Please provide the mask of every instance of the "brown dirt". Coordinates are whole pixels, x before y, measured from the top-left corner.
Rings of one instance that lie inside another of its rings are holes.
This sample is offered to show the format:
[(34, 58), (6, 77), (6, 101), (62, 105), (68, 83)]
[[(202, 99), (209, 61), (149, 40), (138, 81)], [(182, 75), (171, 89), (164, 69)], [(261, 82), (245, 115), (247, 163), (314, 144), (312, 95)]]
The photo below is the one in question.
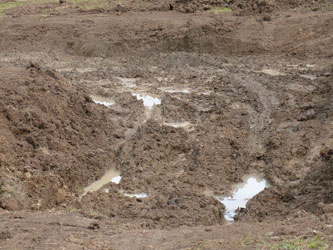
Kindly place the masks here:
[[(176, 1), (124, 1), (121, 5), (104, 1), (80, 3), (52, 1), (45, 3), (36, 1), (5, 10), (5, 15), (0, 16), (0, 112), (0, 217), (0, 249), (261, 249), (269, 249), (285, 241), (300, 239), (304, 242), (319, 235), (332, 244), (333, 204), (333, 73), (332, 54), (333, 15), (330, 1), (245, 1)], [(230, 195), (233, 184), (241, 181), (245, 174), (263, 174), (271, 185), (248, 202), (247, 208), (240, 210), (233, 225), (227, 224), (223, 215), (226, 208), (213, 197)], [(97, 180), (111, 167), (121, 172), (121, 184), (110, 183), (80, 199), (84, 187)], [(132, 93), (147, 94), (161, 99), (161, 103), (148, 110)], [(108, 107), (94, 103), (91, 96), (110, 98), (115, 104)], [(128, 198), (123, 193), (147, 193), (149, 198)], [(176, 128), (166, 125), (173, 122), (189, 122), (186, 128)], [(222, 7), (234, 9), (231, 13), (218, 12)], [(187, 89), (188, 92), (166, 92), (171, 89)]]

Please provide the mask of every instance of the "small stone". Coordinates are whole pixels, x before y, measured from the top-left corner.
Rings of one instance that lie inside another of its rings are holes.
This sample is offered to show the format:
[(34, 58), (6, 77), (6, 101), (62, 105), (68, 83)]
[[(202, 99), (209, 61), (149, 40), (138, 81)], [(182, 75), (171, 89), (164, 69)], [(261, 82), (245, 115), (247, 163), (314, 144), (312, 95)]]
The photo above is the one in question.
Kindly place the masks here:
[(99, 224), (96, 222), (91, 223), (88, 227), (88, 229), (92, 230), (96, 230), (100, 228)]
[(32, 173), (26, 172), (25, 174), (25, 178), (28, 179), (30, 179), (32, 175), (30, 174)]
[(266, 16), (263, 17), (263, 21), (271, 21), (272, 20), (271, 16), (266, 15)]

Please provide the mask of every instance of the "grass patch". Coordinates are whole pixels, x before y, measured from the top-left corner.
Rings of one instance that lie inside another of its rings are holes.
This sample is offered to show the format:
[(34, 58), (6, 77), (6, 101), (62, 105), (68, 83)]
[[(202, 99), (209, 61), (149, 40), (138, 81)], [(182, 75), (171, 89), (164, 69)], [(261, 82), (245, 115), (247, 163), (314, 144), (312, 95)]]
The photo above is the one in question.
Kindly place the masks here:
[(210, 10), (215, 14), (228, 13), (232, 12), (232, 9), (227, 7), (214, 7)]
[(26, 3), (24, 2), (6, 2), (4, 3), (0, 3), (0, 15), (4, 13), (6, 10), (20, 6), (24, 5)]
[(101, 8), (105, 6), (106, 5), (106, 1), (104, 0), (71, 0), (71, 2), (77, 6), (78, 6), (82, 9), (89, 10), (97, 8)]
[(282, 242), (276, 243), (264, 243), (264, 245), (257, 249), (270, 250), (304, 250), (313, 249), (322, 250), (326, 250), (330, 249), (330, 242), (326, 241), (324, 237), (319, 234), (311, 238), (307, 238), (301, 237), (291, 240), (286, 240)]

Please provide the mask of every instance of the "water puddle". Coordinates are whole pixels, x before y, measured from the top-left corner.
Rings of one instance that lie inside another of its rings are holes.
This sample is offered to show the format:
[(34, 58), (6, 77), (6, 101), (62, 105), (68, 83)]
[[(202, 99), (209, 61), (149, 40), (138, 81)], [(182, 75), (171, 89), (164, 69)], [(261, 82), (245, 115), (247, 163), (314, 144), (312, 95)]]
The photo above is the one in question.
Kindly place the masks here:
[(137, 79), (133, 78), (127, 78), (117, 77), (117, 78), (120, 82), (121, 85), (131, 88), (133, 88), (137, 87), (136, 83)]
[(110, 169), (98, 180), (94, 182), (85, 188), (83, 193), (80, 197), (80, 199), (85, 196), (88, 192), (93, 192), (97, 191), (101, 188), (106, 184), (112, 182), (118, 184), (119, 184), (122, 177), (120, 176), (120, 172), (116, 171), (118, 170)]
[(111, 182), (116, 183), (114, 184), (119, 184), (122, 178), (119, 174), (118, 176), (117, 176), (113, 178), (112, 178)]
[(312, 81), (317, 79), (317, 76), (312, 74), (300, 74), (300, 77), (307, 79), (313, 80)]
[(96, 68), (61, 68), (56, 70), (59, 72), (70, 72), (74, 70), (75, 70), (79, 73), (84, 74), (84, 73), (88, 73), (96, 71)]
[(261, 176), (253, 175), (243, 176), (243, 182), (233, 185), (233, 192), (232, 196), (228, 197), (221, 197), (215, 196), (220, 202), (224, 204), (226, 208), (225, 217), (226, 221), (234, 221), (234, 217), (238, 208), (245, 208), (248, 201), (257, 194), (265, 189), (265, 187), (269, 187), (269, 185), (265, 179)]
[(208, 90), (206, 91), (200, 91), (196, 93), (200, 95), (210, 96), (213, 92)]
[(148, 108), (152, 108), (155, 105), (160, 105), (161, 103), (161, 99), (152, 97), (152, 96), (147, 95), (143, 95), (136, 93), (132, 93), (132, 95), (136, 97), (139, 100), (143, 100), (143, 102), (144, 106)]
[(133, 194), (125, 193), (124, 196), (127, 197), (133, 198), (131, 197), (140, 198), (148, 198), (148, 194), (147, 193), (143, 193)]
[(170, 88), (161, 88), (161, 90), (165, 92), (173, 94), (171, 93), (183, 93), (187, 94), (191, 92), (190, 91), (188, 88), (178, 89), (174, 88), (176, 89)]
[(269, 69), (264, 69), (262, 70), (261, 71), (261, 72), (272, 76), (284, 76), (285, 74), (278, 71), (279, 70)]
[(112, 100), (108, 98), (97, 96), (91, 96), (92, 99), (95, 103), (103, 105), (109, 107), (115, 104), (116, 103)]
[(182, 122), (176, 123), (176, 122), (174, 123), (163, 123), (163, 125), (168, 126), (170, 126), (176, 128), (184, 128), (189, 126), (190, 125), (192, 124), (188, 122)]

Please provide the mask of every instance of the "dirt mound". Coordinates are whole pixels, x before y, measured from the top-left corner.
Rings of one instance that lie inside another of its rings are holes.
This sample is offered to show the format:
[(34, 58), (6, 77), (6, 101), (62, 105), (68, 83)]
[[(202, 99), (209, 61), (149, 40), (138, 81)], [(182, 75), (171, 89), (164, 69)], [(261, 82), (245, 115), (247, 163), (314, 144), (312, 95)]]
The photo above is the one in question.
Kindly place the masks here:
[(49, 208), (59, 205), (73, 199), (89, 181), (102, 175), (104, 170), (112, 167), (114, 155), (112, 145), (121, 134), (116, 134), (116, 129), (106, 112), (101, 106), (93, 103), (83, 90), (70, 84), (50, 70), (43, 70), (37, 65), (31, 64), (27, 69), (11, 68), (2, 68), (0, 80), (1, 96), (1, 114), (0, 121), (1, 127), (0, 162), (1, 168), (0, 191), (0, 207), (14, 210), (24, 208), (38, 209)]
[(215, 1), (211, 0), (175, 0), (175, 2), (170, 4), (171, 10), (175, 6), (175, 10), (182, 13), (190, 13), (204, 11), (210, 11), (216, 14), (221, 14), (227, 12), (233, 12), (239, 15), (247, 14), (252, 13), (268, 13), (272, 12), (276, 10), (284, 10), (296, 8), (303, 8), (313, 10), (315, 11), (321, 9), (327, 8), (330, 6), (330, 2), (326, 0), (316, 1), (315, 2), (310, 0), (306, 1), (282, 0), (251, 0), (247, 1), (239, 0), (219, 0)]
[(284, 187), (277, 187), (266, 190), (249, 201), (246, 209), (241, 209), (240, 213), (238, 217), (243, 220), (254, 220), (262, 221), (268, 217), (286, 217), (296, 213), (299, 211), (305, 211), (319, 216), (324, 214), (328, 215), (333, 213), (333, 166), (333, 148), (327, 148), (320, 152), (324, 155), (315, 165), (311, 166), (311, 170), (304, 179), (290, 184)]
[[(267, 189), (249, 201), (247, 208), (241, 210), (239, 218), (243, 220), (252, 220), (263, 221), (264, 219), (276, 217), (283, 218), (302, 210), (319, 216), (323, 214), (332, 214), (333, 192), (333, 140), (332, 127), (333, 115), (332, 96), (333, 92), (332, 77), (323, 77), (318, 85), (316, 90), (312, 91), (311, 95), (306, 95), (302, 97), (303, 104), (298, 107), (294, 112), (294, 119), (298, 120), (299, 125), (287, 134), (279, 132), (274, 136), (270, 136), (266, 141), (266, 151), (263, 156), (267, 164), (272, 167), (265, 169), (266, 175), (274, 185), (274, 187)], [(322, 75), (330, 75), (331, 65), (323, 70)], [(293, 135), (300, 134), (293, 141), (287, 140)], [(285, 179), (289, 179), (288, 183), (281, 184)]]

